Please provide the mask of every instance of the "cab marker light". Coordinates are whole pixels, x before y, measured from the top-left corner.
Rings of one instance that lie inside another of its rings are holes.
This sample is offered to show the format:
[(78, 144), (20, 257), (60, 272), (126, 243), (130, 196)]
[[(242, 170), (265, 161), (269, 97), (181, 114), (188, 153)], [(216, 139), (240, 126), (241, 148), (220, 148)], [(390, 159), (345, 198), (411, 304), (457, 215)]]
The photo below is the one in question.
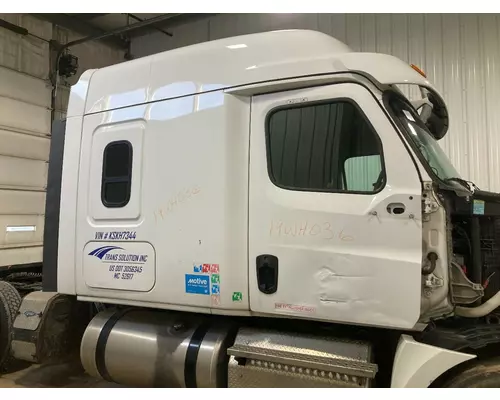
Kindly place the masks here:
[(412, 64), (410, 66), (417, 72), (422, 76), (425, 78), (427, 78), (426, 74), (418, 67), (416, 65)]

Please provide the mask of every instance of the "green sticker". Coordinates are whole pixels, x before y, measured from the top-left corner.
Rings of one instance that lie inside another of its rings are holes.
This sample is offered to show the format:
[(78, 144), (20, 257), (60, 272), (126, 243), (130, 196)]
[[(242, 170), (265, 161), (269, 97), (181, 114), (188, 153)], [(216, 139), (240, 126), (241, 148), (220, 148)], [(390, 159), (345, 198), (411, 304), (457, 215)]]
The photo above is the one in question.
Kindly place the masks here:
[(220, 283), (220, 278), (219, 274), (212, 274), (211, 277), (211, 282), (212, 284), (216, 284)]
[(241, 302), (242, 300), (242, 293), (240, 292), (233, 292), (232, 297), (232, 301), (235, 302)]

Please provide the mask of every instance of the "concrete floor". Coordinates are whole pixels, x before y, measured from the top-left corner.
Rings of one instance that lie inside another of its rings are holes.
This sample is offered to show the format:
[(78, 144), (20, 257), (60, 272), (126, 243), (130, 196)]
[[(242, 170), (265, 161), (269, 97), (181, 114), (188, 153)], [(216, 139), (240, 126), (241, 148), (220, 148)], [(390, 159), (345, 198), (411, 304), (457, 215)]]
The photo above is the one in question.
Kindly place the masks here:
[(32, 365), (21, 363), (9, 365), (4, 371), (0, 371), (0, 388), (97, 388), (117, 388), (121, 386), (93, 378), (85, 374), (79, 365), (66, 364), (47, 366)]

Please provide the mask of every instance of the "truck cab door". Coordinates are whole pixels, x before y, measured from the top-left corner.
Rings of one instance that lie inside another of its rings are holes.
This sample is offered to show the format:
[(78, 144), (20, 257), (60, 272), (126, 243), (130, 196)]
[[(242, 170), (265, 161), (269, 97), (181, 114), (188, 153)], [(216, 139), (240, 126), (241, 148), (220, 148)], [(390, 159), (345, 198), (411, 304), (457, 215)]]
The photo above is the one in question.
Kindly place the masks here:
[(405, 328), (412, 328), (419, 318), (422, 250), (421, 203), (421, 182), (413, 160), (400, 137), (374, 95), (364, 86), (353, 82), (255, 96), (252, 100), (250, 152), (249, 263), (250, 308), (255, 313), (285, 315), (344, 323)]

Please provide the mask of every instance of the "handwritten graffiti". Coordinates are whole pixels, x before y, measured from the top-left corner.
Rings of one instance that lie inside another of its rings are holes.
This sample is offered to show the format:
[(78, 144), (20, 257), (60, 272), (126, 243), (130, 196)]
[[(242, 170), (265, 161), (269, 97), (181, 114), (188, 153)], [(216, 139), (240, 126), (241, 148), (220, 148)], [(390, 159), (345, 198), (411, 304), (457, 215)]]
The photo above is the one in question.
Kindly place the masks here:
[(270, 237), (315, 237), (319, 239), (330, 240), (335, 240), (335, 239), (346, 242), (352, 241), (354, 240), (353, 236), (347, 234), (344, 229), (334, 229), (331, 223), (327, 222), (319, 223), (312, 223), (307, 221), (303, 222), (297, 222), (289, 223), (282, 221), (271, 221), (269, 233)]
[(175, 195), (170, 198), (166, 203), (154, 212), (155, 222), (159, 219), (163, 220), (170, 214), (174, 212), (181, 206), (199, 194), (202, 190), (197, 186), (193, 186), (193, 187), (180, 191)]

